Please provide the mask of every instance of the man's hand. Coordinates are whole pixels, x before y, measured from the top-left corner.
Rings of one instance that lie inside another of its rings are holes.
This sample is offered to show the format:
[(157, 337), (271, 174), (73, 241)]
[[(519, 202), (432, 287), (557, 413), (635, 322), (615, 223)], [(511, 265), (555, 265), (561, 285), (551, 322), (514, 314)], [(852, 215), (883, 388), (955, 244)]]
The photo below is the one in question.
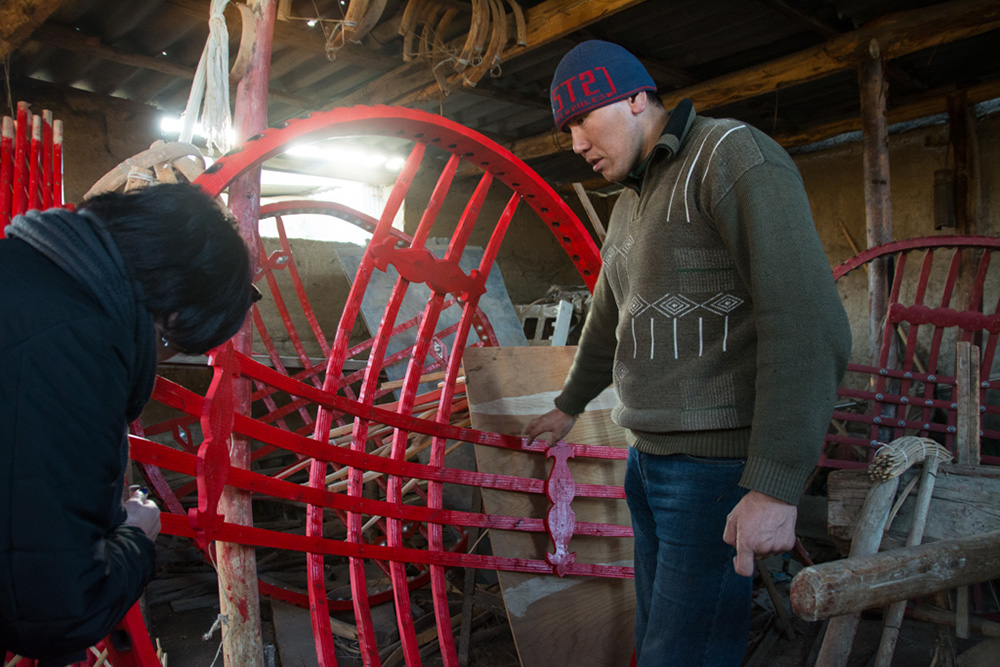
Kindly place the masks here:
[(543, 433), (550, 432), (549, 445), (553, 446), (567, 435), (572, 428), (577, 418), (576, 416), (568, 414), (557, 408), (535, 419), (528, 424), (525, 431), (525, 437), (533, 440)]
[(793, 548), (795, 544), (795, 526), (797, 515), (797, 507), (756, 491), (749, 491), (728, 516), (723, 538), (726, 543), (736, 547), (737, 553), (733, 560), (735, 571), (739, 574), (748, 577), (753, 575), (755, 557), (764, 557), (784, 552)]
[(124, 504), (127, 514), (124, 524), (137, 527), (143, 531), (150, 540), (155, 540), (161, 530), (160, 511), (154, 502), (148, 499), (145, 491), (136, 490)]

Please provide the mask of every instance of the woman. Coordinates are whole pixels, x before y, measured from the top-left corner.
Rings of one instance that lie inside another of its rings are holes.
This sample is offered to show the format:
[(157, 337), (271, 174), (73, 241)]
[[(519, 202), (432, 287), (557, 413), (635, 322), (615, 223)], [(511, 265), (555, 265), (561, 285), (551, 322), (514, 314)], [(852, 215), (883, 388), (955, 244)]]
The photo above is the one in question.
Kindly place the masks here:
[(159, 509), (137, 494), (123, 503), (123, 482), (127, 459), (127, 424), (138, 417), (153, 390), (156, 362), (179, 352), (202, 353), (226, 341), (239, 330), (255, 295), (246, 247), (221, 208), (198, 188), (187, 185), (157, 185), (135, 193), (101, 195), (83, 203), (75, 213), (65, 210), (32, 211), (13, 220), (0, 243), (0, 661), (7, 650), (57, 666), (81, 659), (83, 650), (105, 637), (137, 599), (154, 573), (154, 540), (159, 531)]

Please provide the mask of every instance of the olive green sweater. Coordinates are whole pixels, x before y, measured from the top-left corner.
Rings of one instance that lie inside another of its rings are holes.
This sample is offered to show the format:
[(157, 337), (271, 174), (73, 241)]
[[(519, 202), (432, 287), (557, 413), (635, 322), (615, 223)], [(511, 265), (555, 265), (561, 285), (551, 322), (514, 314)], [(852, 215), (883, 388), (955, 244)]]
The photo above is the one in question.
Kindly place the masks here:
[(602, 251), (603, 265), (575, 359), (556, 406), (570, 414), (579, 414), (591, 400), (612, 382), (620, 399), (612, 420), (628, 430), (629, 444), (646, 453), (747, 458), (741, 485), (795, 504), (816, 461), (830, 420), (835, 394), (851, 349), (848, 322), (815, 229), (801, 178), (790, 156), (765, 134), (741, 122), (698, 117), (688, 106), (676, 112), (689, 114), (676, 136), (665, 134), (615, 205)]

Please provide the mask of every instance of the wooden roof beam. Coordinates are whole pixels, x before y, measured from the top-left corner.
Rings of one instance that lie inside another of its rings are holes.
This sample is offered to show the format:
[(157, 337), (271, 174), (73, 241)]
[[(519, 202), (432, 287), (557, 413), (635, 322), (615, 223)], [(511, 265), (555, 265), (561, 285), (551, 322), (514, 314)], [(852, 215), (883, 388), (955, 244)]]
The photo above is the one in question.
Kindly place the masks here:
[[(132, 67), (146, 69), (182, 79), (193, 80), (195, 75), (195, 69), (174, 64), (164, 59), (127, 52), (104, 45), (98, 38), (87, 36), (75, 30), (52, 24), (43, 24), (30, 35), (29, 39), (51, 46), (103, 59)], [(308, 105), (310, 101), (275, 91), (268, 93), (271, 100), (301, 107)]]
[[(912, 121), (948, 112), (948, 98), (958, 93), (964, 93), (967, 97), (969, 104), (976, 104), (1000, 98), (1000, 81), (993, 81), (967, 88), (946, 87), (910, 97), (904, 102), (888, 109), (887, 116), (890, 125)], [(861, 131), (861, 121), (859, 117), (852, 117), (790, 133), (775, 135), (774, 139), (786, 148), (807, 145), (847, 133)]]
[[(694, 100), (696, 109), (706, 110), (818, 79), (838, 72), (856, 69), (867, 55), (868, 44), (875, 38), (888, 59), (898, 58), (920, 50), (949, 43), (1000, 28), (1000, 4), (993, 0), (955, 0), (947, 3), (890, 15), (865, 25), (855, 31), (838, 36), (812, 48), (663, 95), (665, 106), (670, 109), (686, 96)], [(515, 142), (510, 148), (521, 159), (538, 158), (571, 149), (569, 136), (558, 132), (553, 128), (552, 132)]]

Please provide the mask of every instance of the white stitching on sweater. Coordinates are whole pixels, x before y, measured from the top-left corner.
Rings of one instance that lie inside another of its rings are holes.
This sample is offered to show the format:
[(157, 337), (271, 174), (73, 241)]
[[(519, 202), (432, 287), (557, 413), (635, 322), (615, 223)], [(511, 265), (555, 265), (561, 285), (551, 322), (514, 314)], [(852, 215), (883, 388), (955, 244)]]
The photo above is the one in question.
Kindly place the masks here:
[(695, 166), (706, 142), (711, 134), (711, 129), (705, 136), (700, 145), (696, 154), (690, 163), (685, 181), (684, 190), (685, 216), (686, 222), (691, 223), (688, 190), (689, 184), (695, 168)]
[(708, 174), (711, 163), (715, 153), (722, 142), (729, 134), (737, 130), (746, 128), (746, 125), (740, 125), (725, 132), (715, 145), (710, 156), (702, 177), (702, 183), (703, 183)]

